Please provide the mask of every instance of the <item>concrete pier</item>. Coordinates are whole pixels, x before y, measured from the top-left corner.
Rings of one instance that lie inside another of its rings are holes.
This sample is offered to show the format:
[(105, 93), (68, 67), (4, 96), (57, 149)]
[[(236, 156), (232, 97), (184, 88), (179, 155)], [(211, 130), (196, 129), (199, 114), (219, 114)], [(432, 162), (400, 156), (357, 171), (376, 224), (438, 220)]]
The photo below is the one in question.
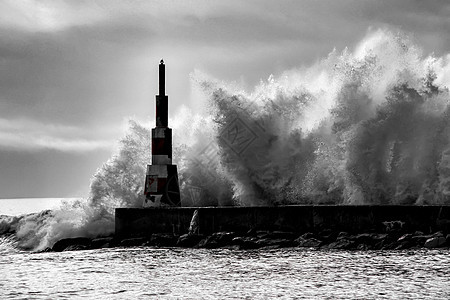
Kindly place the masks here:
[(433, 232), (441, 230), (450, 234), (450, 206), (415, 206), (381, 205), (352, 206), (338, 205), (297, 205), (295, 206), (260, 207), (168, 207), (142, 208), (117, 208), (115, 214), (115, 235), (120, 238), (143, 237), (149, 236), (154, 233), (167, 233), (182, 234), (187, 233), (194, 211), (198, 209), (199, 219), (199, 233), (207, 235), (215, 232), (226, 231), (244, 233), (251, 229), (271, 231), (286, 231), (299, 233), (306, 232), (318, 232), (325, 229), (330, 229), (336, 231), (359, 232), (382, 231), (386, 222), (399, 221), (405, 230), (412, 231)]

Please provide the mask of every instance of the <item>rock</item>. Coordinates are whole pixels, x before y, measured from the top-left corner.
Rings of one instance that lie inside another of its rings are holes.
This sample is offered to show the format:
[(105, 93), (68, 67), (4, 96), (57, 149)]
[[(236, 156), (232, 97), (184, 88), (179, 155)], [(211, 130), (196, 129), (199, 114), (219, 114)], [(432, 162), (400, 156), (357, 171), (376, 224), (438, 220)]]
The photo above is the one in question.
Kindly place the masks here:
[(315, 234), (311, 232), (306, 232), (308, 233), (304, 233), (303, 235), (299, 236), (304, 239), (316, 238), (316, 235)]
[(251, 228), (251, 229), (247, 231), (246, 236), (256, 236), (257, 232), (254, 228)]
[(257, 235), (259, 238), (278, 239), (289, 239), (293, 240), (296, 236), (296, 234), (292, 232), (277, 231), (273, 231), (271, 232), (258, 232)]
[(193, 247), (197, 245), (204, 237), (203, 235), (193, 234), (185, 234), (181, 236), (177, 239), (176, 246), (181, 247)]
[(252, 237), (236, 237), (231, 240), (232, 245), (238, 245), (239, 247), (239, 249), (255, 249), (259, 247), (260, 246), (256, 243), (257, 239), (258, 238)]
[(88, 246), (82, 245), (71, 245), (69, 246), (62, 251), (73, 251), (84, 250), (88, 249)]
[(336, 240), (347, 238), (349, 237), (349, 233), (347, 232), (339, 232), (339, 233), (336, 238)]
[(219, 245), (224, 246), (231, 244), (232, 239), (237, 236), (236, 235), (234, 232), (218, 232), (216, 233), (215, 233), (211, 236), (213, 240), (217, 242)]
[(355, 248), (355, 242), (348, 239), (342, 238), (343, 239), (336, 240), (336, 241), (324, 246), (323, 247), (323, 248), (328, 249), (332, 249), (349, 250)]
[(144, 245), (148, 246), (167, 247), (171, 247), (175, 246), (178, 240), (178, 237), (170, 234), (152, 234), (150, 240)]
[(442, 231), (439, 231), (434, 233), (433, 232), (432, 237), (444, 237), (444, 235)]
[(97, 238), (92, 240), (91, 242), (90, 249), (96, 249), (112, 247), (111, 246), (113, 240), (113, 237), (104, 237), (102, 238)]
[(220, 247), (217, 241), (216, 241), (210, 237), (209, 237), (200, 241), (197, 246), (199, 248), (213, 249), (218, 248)]
[(322, 240), (326, 243), (330, 243), (335, 242), (339, 234), (338, 232), (326, 231), (322, 231), (319, 235), (318, 239)]
[(198, 247), (203, 248), (217, 248), (229, 246), (233, 244), (233, 242), (232, 242), (236, 235), (234, 232), (217, 232), (206, 238), (202, 240), (198, 243)]
[(359, 234), (354, 237), (355, 242), (359, 245), (361, 244), (368, 245), (373, 245), (380, 240), (380, 239), (377, 234), (363, 233), (364, 234)]
[(394, 250), (398, 250), (409, 249), (413, 247), (415, 245), (410, 241), (412, 240), (404, 239), (394, 244), (395, 245)]
[(315, 248), (320, 247), (322, 243), (323, 242), (313, 237), (309, 238), (303, 238), (302, 236), (295, 240), (295, 242), (298, 247), (302, 247)]
[(424, 245), (427, 248), (436, 248), (442, 246), (446, 243), (446, 238), (445, 238), (442, 236), (436, 236), (438, 237), (434, 237), (427, 239)]
[(257, 247), (278, 247), (276, 248), (283, 247), (290, 247), (294, 246), (294, 241), (290, 239), (281, 239), (263, 238), (265, 239), (260, 239), (255, 243), (259, 246)]
[(411, 234), (406, 234), (402, 235), (399, 239), (398, 237), (397, 242), (401, 242), (410, 240), (411, 239), (413, 235)]
[(79, 248), (84, 247), (88, 248), (87, 247), (91, 244), (91, 239), (83, 237), (79, 237), (75, 238), (68, 238), (62, 239), (58, 241), (53, 245), (52, 250), (53, 251), (58, 252), (65, 251), (69, 246), (73, 246), (71, 249), (77, 248), (75, 246), (79, 246)]
[(139, 237), (141, 238), (132, 238), (124, 239), (119, 242), (119, 246), (124, 247), (142, 246), (144, 246), (147, 241), (147, 238)]
[(416, 245), (421, 246), (423, 246), (427, 240), (433, 237), (434, 236), (426, 235), (415, 235), (411, 237), (411, 242)]

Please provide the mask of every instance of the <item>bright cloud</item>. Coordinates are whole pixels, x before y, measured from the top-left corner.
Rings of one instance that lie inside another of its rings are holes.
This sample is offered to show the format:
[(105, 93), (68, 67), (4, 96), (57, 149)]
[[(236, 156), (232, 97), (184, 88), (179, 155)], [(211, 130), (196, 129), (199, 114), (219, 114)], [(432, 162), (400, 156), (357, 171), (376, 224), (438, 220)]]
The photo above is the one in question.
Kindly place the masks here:
[(57, 150), (67, 152), (81, 152), (92, 151), (102, 149), (111, 149), (114, 144), (114, 140), (103, 140), (88, 138), (89, 132), (80, 128), (70, 126), (66, 126), (51, 124), (45, 124), (29, 120), (21, 119), (9, 120), (0, 118), (0, 149), (10, 149), (22, 151), (35, 151), (49, 149)]

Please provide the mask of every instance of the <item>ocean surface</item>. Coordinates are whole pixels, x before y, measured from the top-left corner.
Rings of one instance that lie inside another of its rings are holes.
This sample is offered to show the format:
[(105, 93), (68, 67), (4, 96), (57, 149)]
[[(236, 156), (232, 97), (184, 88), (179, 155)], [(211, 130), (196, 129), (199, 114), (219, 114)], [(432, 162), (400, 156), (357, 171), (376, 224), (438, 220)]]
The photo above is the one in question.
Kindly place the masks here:
[[(448, 250), (365, 251), (327, 251), (296, 248), (251, 250), (158, 248), (141, 247), (135, 248), (119, 248), (77, 251), (36, 253), (18, 250), (13, 240), (6, 236), (0, 236), (0, 299), (269, 299), (273, 298), (290, 299), (450, 299), (450, 254)], [(9, 212), (24, 213), (37, 212), (43, 209), (57, 208), (63, 199), (52, 198), (48, 199), (19, 199), (1, 200), (2, 208), (0, 215)]]
[(227, 299), (426, 299), (450, 299), (450, 255), (446, 250), (384, 251), (320, 251), (291, 248), (271, 250), (221, 250), (162, 248), (122, 248), (51, 253), (27, 253), (10, 251), (3, 243), (0, 258), (0, 299)]

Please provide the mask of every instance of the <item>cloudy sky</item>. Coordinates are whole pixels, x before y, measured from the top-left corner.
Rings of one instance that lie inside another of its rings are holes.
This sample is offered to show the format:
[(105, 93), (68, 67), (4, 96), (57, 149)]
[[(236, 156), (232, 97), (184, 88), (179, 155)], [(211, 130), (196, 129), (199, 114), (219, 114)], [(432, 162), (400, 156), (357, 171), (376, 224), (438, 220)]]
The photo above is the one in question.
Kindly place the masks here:
[(117, 139), (122, 136), (126, 119), (132, 117), (145, 121), (154, 115), (154, 96), (157, 92), (157, 64), (162, 57), (167, 63), (167, 91), (170, 103), (170, 115), (174, 115), (182, 104), (195, 108), (188, 74), (197, 69), (220, 80), (235, 81), (248, 88), (272, 74), (279, 75), (282, 71), (312, 64), (335, 48), (340, 51), (346, 47), (352, 48), (371, 30), (386, 28), (406, 32), (423, 48), (425, 56), (433, 52), (438, 56), (450, 52), (450, 1), (339, 0), (319, 1), (211, 1), (67, 0), (63, 1), (23, 0), (0, 0), (0, 198), (25, 197), (74, 197), (87, 195), (90, 178), (97, 168), (110, 157)]

